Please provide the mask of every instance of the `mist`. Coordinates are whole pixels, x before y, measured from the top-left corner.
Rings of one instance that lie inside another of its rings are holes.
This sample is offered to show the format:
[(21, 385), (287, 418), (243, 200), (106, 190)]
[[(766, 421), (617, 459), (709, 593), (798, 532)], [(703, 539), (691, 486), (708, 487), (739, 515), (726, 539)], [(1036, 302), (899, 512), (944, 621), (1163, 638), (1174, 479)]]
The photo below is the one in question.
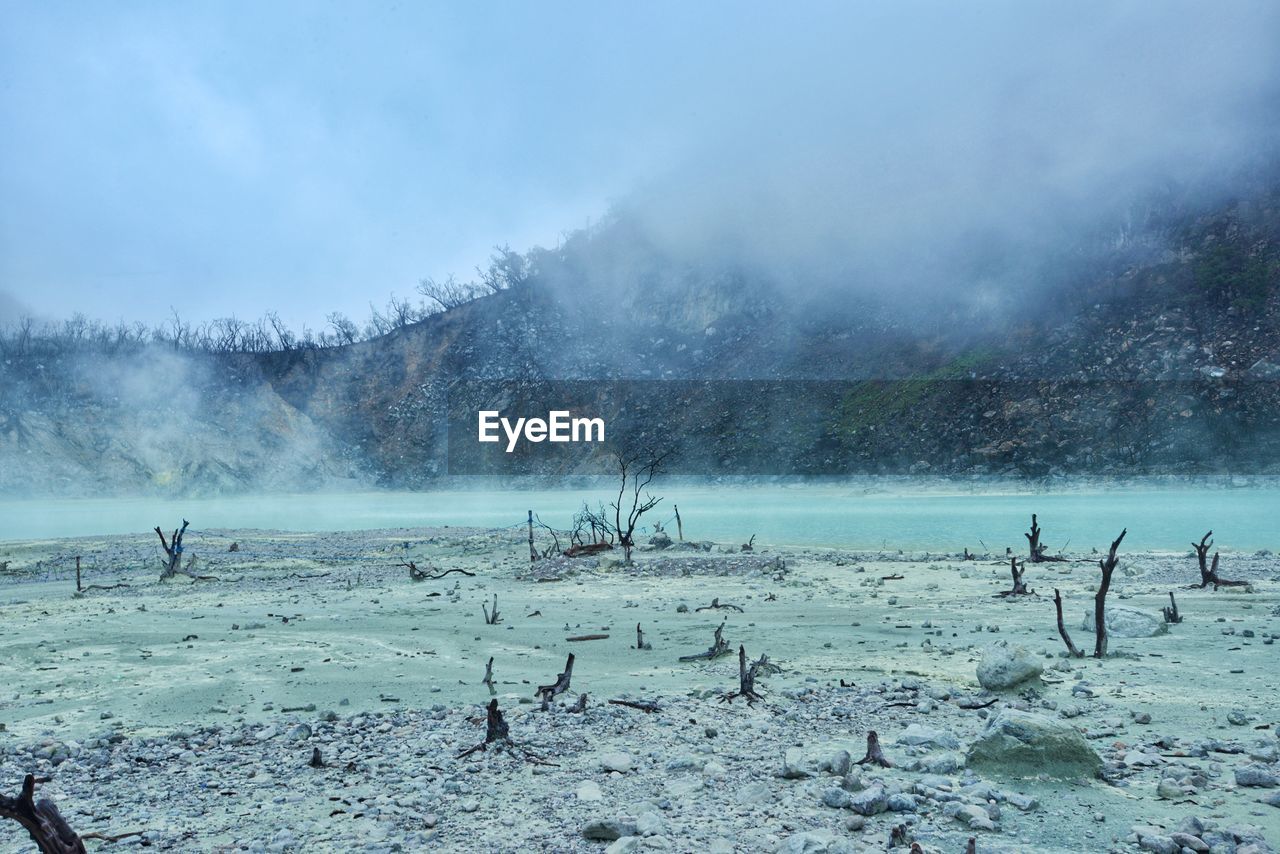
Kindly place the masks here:
[(1170, 193), (1188, 207), (1232, 191), (1240, 175), (1271, 161), (1276, 144), (1280, 11), (1272, 3), (986, 3), (910, 4), (659, 4), (628, 11), (581, 5), (494, 14), (439, 10), (363, 10), (298, 25), (287, 6), (244, 16), (145, 5), (71, 21), (33, 9), (12, 17), (3, 66), (14, 85), (0, 97), (10, 156), (0, 170), (0, 286), (41, 316), (162, 321), (174, 307), (197, 320), (278, 312), (289, 325), (321, 328), (331, 310), (359, 317), (428, 276), (465, 275), (497, 244), (555, 246), (565, 233), (624, 217), (676, 263), (733, 267), (807, 293), (826, 288), (925, 301), (945, 293), (992, 305), (1043, 280), (1044, 261), (1104, 232), (1115, 241), (1153, 193)]

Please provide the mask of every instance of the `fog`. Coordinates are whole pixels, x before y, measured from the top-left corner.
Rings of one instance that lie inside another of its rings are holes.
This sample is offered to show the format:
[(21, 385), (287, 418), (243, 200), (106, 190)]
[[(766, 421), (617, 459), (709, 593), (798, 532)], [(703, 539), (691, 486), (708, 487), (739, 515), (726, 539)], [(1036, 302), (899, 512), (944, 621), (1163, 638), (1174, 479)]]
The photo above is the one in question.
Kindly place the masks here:
[(534, 10), (378, 10), (341, 5), (299, 27), (295, 9), (202, 11), (145, 5), (94, 12), (77, 21), (32, 8), (12, 12), (3, 68), (13, 83), (0, 98), (9, 154), (0, 175), (0, 318), (15, 297), (39, 315), (161, 320), (174, 306), (199, 319), (279, 311), (290, 324), (321, 327), (329, 310), (361, 315), (392, 292), (410, 293), (419, 277), (467, 273), (495, 243), (554, 245), (566, 231), (624, 216), (674, 260), (708, 266), (728, 264), (805, 292), (827, 288), (927, 300), (943, 293), (994, 305), (1044, 279), (1045, 263), (1102, 236), (1115, 243), (1144, 233), (1143, 214), (1152, 198), (1194, 208), (1270, 164), (1276, 143), (1280, 9), (1271, 2), (905, 4), (647, 4), (641, 9), (572, 4)]

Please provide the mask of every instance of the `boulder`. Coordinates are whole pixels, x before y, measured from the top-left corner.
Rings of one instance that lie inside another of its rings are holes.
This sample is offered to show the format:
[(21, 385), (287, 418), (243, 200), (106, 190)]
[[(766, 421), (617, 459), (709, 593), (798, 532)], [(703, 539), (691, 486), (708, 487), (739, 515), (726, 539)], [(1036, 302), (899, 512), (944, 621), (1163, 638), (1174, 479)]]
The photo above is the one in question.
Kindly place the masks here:
[(904, 732), (897, 737), (896, 743), (901, 745), (932, 746), (950, 749), (957, 749), (961, 746), (958, 738), (953, 734), (944, 730), (927, 727), (920, 724), (913, 723), (908, 726)]
[(967, 757), (969, 765), (1016, 776), (1025, 776), (1043, 774), (1055, 777), (1094, 776), (1102, 766), (1102, 760), (1079, 732), (1069, 724), (1040, 714), (1005, 708), (989, 721), (983, 732), (970, 746)]
[(981, 685), (988, 690), (1000, 690), (1013, 687), (1025, 681), (1039, 677), (1043, 670), (1043, 665), (1040, 659), (1021, 645), (998, 644), (986, 649), (977, 668), (977, 676)]
[[(1137, 638), (1150, 637), (1167, 633), (1168, 625), (1161, 614), (1124, 606), (1109, 606), (1105, 612), (1105, 618), (1108, 636), (1120, 638)], [(1091, 607), (1086, 612), (1081, 628), (1091, 633), (1095, 630), (1095, 619), (1094, 612)]]

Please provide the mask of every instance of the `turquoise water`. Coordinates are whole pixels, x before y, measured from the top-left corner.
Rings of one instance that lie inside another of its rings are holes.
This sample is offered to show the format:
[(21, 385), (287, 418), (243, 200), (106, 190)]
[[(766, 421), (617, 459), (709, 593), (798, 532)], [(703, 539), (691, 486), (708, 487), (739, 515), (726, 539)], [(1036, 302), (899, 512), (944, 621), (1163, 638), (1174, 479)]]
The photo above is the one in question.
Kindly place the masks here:
[[(1280, 484), (1241, 488), (1137, 485), (1081, 486), (1034, 493), (1005, 486), (956, 488), (924, 481), (906, 486), (807, 484), (742, 486), (671, 485), (655, 491), (666, 498), (647, 519), (670, 520), (673, 504), (679, 504), (686, 538), (743, 543), (754, 533), (758, 543), (838, 546), (865, 549), (947, 550), (1023, 548), (1030, 514), (1037, 511), (1051, 554), (1061, 548), (1076, 554), (1104, 548), (1127, 525), (1126, 547), (1133, 549), (1182, 549), (1212, 526), (1222, 549), (1280, 551)], [(533, 509), (546, 523), (565, 528), (583, 500), (608, 501), (617, 493), (586, 488), (543, 490), (455, 490), (419, 493), (381, 492), (184, 499), (159, 498), (0, 500), (0, 540), (66, 537), (148, 532), (156, 524), (173, 528), (184, 515), (195, 529), (246, 528), (316, 531), (447, 525), (494, 527), (523, 524), (526, 510)]]

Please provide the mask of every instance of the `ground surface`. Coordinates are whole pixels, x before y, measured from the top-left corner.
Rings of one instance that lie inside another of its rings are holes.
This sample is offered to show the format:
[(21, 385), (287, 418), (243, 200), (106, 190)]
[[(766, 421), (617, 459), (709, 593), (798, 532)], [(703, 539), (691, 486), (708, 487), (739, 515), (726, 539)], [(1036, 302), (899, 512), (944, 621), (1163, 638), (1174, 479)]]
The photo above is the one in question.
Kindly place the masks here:
[[(1280, 842), (1280, 808), (1267, 779), (1280, 775), (1276, 730), (1280, 717), (1280, 562), (1267, 553), (1223, 554), (1223, 576), (1251, 580), (1249, 589), (1187, 590), (1198, 574), (1188, 554), (1124, 554), (1108, 602), (1157, 614), (1173, 589), (1185, 620), (1153, 638), (1112, 638), (1108, 659), (1066, 659), (1054, 625), (1053, 588), (1061, 589), (1074, 642), (1091, 651), (1094, 636), (1080, 627), (1099, 575), (1096, 561), (1030, 565), (1025, 581), (1041, 595), (1000, 599), (1010, 573), (998, 554), (974, 562), (943, 554), (862, 553), (758, 546), (749, 556), (728, 545), (641, 552), (630, 569), (609, 558), (530, 563), (518, 533), (452, 528), (306, 535), (257, 531), (204, 532), (195, 569), (219, 580), (158, 582), (155, 535), (0, 544), (0, 751), (0, 789), (13, 795), (27, 771), (51, 778), (41, 786), (79, 832), (146, 832), (90, 849), (143, 845), (171, 850), (417, 850), (430, 843), (452, 850), (884, 851), (895, 828), (928, 851), (962, 851), (971, 835), (980, 851), (1159, 850), (1180, 829), (1223, 851), (1264, 851)], [(1077, 727), (1104, 762), (1100, 775), (1027, 776), (999, 767), (967, 768), (966, 750), (1007, 705)], [(720, 701), (737, 682), (737, 656), (684, 664), (677, 657), (706, 649), (722, 621), (726, 640), (783, 668), (759, 682), (763, 702)], [(992, 694), (977, 684), (976, 667), (989, 646), (1004, 642), (1044, 665), (1044, 675)], [(496, 695), (518, 746), (456, 757), (484, 736), (484, 664), (492, 655)], [(577, 654), (572, 688), (589, 694), (585, 713), (570, 712), (575, 692), (544, 714), (532, 700), (535, 685), (553, 682), (570, 652)], [(846, 768), (840, 750), (860, 758), (874, 728), (895, 768)], [(399, 562), (476, 573), (414, 582)], [(0, 824), (0, 851), (32, 849), (21, 830)], [(82, 556), (84, 584), (129, 584), (75, 595), (74, 556)], [(656, 714), (605, 703), (621, 697), (659, 701)], [(480, 611), (497, 593), (502, 621), (488, 626)], [(743, 608), (697, 611), (714, 599)], [(637, 622), (652, 650), (634, 649)], [(326, 764), (308, 767), (315, 747)]]

